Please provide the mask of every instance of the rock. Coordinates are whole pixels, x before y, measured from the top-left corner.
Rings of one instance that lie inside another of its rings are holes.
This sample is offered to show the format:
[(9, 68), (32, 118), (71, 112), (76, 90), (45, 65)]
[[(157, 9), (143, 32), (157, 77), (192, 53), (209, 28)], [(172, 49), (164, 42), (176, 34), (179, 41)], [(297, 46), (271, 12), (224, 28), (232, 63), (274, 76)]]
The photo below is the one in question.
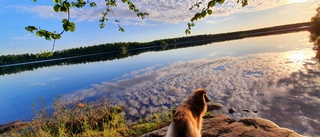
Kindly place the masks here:
[(219, 110), (224, 106), (222, 104), (218, 103), (208, 103), (207, 106), (207, 111)]
[(139, 137), (165, 137), (166, 135), (167, 129), (168, 131), (169, 126), (166, 126), (166, 127), (153, 131), (148, 133), (141, 136)]
[(229, 114), (230, 112), (231, 114), (235, 112), (235, 108), (231, 107), (229, 110)]
[[(245, 137), (252, 136), (259, 136), (265, 137), (263, 136), (286, 137), (300, 137), (302, 136), (293, 131), (285, 128), (281, 128), (271, 121), (265, 119), (259, 118), (241, 118), (239, 122), (238, 123), (235, 119), (224, 114), (211, 114), (209, 117), (203, 120), (202, 137), (216, 137), (220, 136), (224, 137), (229, 136), (241, 136)], [(142, 135), (141, 137), (164, 137), (168, 128), (168, 126), (161, 129)]]
[(242, 110), (242, 111), (246, 112), (250, 112), (250, 110), (246, 109)]
[(15, 128), (15, 129), (19, 129), (26, 125), (28, 123), (21, 121), (14, 121), (16, 122), (11, 122), (6, 124), (0, 125), (0, 134), (1, 134)]

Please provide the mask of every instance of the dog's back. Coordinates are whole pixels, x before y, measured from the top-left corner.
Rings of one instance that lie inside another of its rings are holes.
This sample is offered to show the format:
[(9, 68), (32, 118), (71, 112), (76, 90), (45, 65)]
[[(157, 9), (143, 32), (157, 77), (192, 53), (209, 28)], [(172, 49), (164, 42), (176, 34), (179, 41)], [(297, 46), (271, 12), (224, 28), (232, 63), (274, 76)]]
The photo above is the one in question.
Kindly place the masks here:
[(201, 137), (202, 117), (205, 113), (207, 111), (207, 107), (206, 102), (210, 101), (206, 95), (206, 91), (203, 89), (199, 89), (194, 92), (192, 96), (185, 101), (176, 111), (174, 115), (171, 123), (168, 130), (166, 137)]
[(190, 111), (180, 108), (176, 111), (173, 120), (170, 125), (166, 137), (201, 137), (200, 131), (197, 129), (196, 124), (197, 126), (197, 121), (192, 117), (192, 113)]

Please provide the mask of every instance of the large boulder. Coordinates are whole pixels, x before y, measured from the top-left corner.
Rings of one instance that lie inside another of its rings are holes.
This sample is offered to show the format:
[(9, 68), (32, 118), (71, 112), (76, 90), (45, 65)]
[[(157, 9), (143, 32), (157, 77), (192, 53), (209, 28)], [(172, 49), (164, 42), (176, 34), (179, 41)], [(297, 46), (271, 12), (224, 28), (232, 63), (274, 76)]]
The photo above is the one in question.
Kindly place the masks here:
[[(235, 120), (235, 119), (224, 114), (212, 114), (208, 116), (207, 115), (203, 122), (202, 137), (237, 137), (293, 137), (302, 137), (299, 134), (291, 130), (284, 128), (282, 128), (278, 126), (274, 123), (272, 121), (260, 118), (242, 118), (238, 121)], [(168, 126), (161, 129), (142, 135), (141, 137), (164, 137), (168, 128)]]

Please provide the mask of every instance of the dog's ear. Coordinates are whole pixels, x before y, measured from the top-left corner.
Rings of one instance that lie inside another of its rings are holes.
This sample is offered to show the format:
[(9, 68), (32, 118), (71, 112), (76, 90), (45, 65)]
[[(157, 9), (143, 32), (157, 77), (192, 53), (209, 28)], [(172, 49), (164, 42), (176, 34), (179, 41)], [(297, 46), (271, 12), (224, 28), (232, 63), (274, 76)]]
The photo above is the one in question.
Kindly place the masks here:
[(201, 88), (198, 89), (194, 92), (197, 93), (201, 95), (205, 102), (210, 102), (210, 99), (207, 97), (205, 89)]

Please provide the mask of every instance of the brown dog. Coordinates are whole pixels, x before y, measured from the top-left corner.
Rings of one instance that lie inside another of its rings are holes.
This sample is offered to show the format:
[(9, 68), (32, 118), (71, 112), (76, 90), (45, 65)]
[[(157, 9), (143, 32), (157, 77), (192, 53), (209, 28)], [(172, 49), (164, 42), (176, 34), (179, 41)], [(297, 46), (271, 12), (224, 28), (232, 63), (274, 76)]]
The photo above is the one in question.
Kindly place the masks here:
[(197, 89), (199, 90), (194, 91), (192, 96), (191, 96), (178, 108), (177, 109), (174, 115), (171, 123), (167, 132), (167, 133), (166, 137), (201, 137), (202, 119), (207, 110), (207, 106), (206, 102), (210, 101), (208, 97), (206, 96), (206, 92), (203, 88)]

